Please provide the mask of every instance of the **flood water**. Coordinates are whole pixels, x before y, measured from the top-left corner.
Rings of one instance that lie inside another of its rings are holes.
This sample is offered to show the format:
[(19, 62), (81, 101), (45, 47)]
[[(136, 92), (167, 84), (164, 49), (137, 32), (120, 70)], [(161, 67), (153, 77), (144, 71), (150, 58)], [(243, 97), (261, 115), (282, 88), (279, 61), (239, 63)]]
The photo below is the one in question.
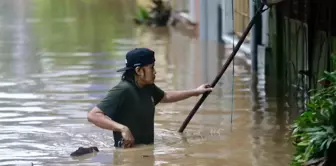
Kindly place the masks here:
[[(174, 104), (158, 104), (155, 120), (155, 145), (147, 146), (124, 150), (114, 150), (113, 145), (113, 137), (112, 132), (95, 127), (87, 121), (86, 116), (89, 110), (104, 97), (108, 90), (119, 82), (120, 74), (114, 71), (124, 65), (124, 53), (135, 47), (149, 47), (156, 52), (157, 85), (166, 90), (195, 88), (202, 83), (213, 81), (230, 50), (216, 51), (216, 43), (208, 44), (214, 49), (202, 52), (203, 43), (172, 28), (150, 28), (135, 26), (132, 21), (133, 1), (126, 0), (0, 0), (0, 6), (0, 165), (7, 165), (32, 163), (39, 165), (135, 165), (143, 166), (152, 165), (214, 165), (237, 166), (281, 166), (288, 165), (293, 149), (288, 138), (289, 134), (288, 127), (292, 120), (291, 115), (282, 102), (266, 92), (264, 75), (260, 74), (255, 78), (251, 76), (249, 64), (237, 56), (234, 67), (230, 66), (214, 90), (204, 103), (182, 134), (177, 132), (185, 118), (196, 103), (198, 98), (192, 98)], [(72, 159), (69, 154), (81, 146), (98, 146), (100, 153)]]

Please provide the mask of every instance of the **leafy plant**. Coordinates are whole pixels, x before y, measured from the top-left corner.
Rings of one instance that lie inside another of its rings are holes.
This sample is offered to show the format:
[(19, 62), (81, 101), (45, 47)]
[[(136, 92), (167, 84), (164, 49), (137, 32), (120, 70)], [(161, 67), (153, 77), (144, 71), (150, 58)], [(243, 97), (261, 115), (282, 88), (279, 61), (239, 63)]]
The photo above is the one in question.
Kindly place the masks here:
[(138, 10), (136, 14), (136, 19), (139, 20), (143, 21), (148, 19), (149, 17), (149, 11), (146, 11), (148, 10), (144, 7), (139, 5), (138, 8)]
[[(324, 77), (318, 81), (325, 86), (323, 88), (310, 91), (312, 95), (307, 105), (307, 111), (303, 112), (296, 120), (293, 126), (292, 139), (293, 137), (293, 143), (296, 148), (296, 152), (292, 161), (291, 166), (300, 166), (304, 164), (313, 160), (318, 160), (325, 163), (328, 158), (328, 153), (333, 144), (336, 143), (336, 72), (330, 72), (324, 71)], [(334, 63), (336, 61), (335, 57), (333, 57)]]

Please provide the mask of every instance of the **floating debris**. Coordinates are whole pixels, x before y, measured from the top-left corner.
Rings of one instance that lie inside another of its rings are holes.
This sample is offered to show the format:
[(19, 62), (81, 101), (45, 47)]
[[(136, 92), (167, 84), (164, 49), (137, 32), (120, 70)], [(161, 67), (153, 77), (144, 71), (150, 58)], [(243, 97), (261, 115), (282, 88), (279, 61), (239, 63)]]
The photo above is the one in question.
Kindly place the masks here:
[(79, 147), (78, 149), (70, 154), (70, 156), (75, 157), (81, 156), (87, 154), (95, 152), (99, 152), (98, 148), (96, 147), (90, 147), (86, 148), (82, 147)]

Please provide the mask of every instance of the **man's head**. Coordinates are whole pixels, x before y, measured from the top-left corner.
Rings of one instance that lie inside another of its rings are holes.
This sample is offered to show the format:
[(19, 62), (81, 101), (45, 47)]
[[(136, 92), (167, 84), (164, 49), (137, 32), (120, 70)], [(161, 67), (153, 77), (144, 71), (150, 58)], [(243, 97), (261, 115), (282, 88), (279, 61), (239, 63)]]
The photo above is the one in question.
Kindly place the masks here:
[(119, 72), (124, 72), (123, 77), (125, 80), (125, 77), (133, 77), (136, 79), (137, 83), (141, 86), (154, 83), (156, 71), (155, 72), (154, 66), (155, 62), (154, 51), (151, 50), (147, 48), (135, 48), (127, 53), (126, 56), (125, 63), (126, 63), (124, 68), (117, 70)]

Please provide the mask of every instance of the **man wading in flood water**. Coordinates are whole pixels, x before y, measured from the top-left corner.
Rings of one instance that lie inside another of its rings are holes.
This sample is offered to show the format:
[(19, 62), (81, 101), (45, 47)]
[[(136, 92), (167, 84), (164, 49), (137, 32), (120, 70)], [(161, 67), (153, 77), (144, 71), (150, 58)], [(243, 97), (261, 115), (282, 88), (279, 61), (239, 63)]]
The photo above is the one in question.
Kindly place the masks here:
[(146, 48), (137, 48), (130, 51), (126, 54), (126, 67), (125, 67), (116, 71), (120, 72), (124, 72), (121, 81), (109, 91), (105, 98), (92, 109), (88, 114), (88, 121), (101, 128), (113, 131), (114, 141), (114, 146), (120, 148), (129, 148), (141, 144), (154, 144), (154, 124), (155, 106), (159, 103), (169, 103), (183, 100), (193, 96), (197, 96), (213, 89), (210, 86), (205, 84), (196, 89), (190, 90), (165, 92), (155, 85), (154, 81), (156, 72), (154, 68), (155, 59), (153, 51)]

